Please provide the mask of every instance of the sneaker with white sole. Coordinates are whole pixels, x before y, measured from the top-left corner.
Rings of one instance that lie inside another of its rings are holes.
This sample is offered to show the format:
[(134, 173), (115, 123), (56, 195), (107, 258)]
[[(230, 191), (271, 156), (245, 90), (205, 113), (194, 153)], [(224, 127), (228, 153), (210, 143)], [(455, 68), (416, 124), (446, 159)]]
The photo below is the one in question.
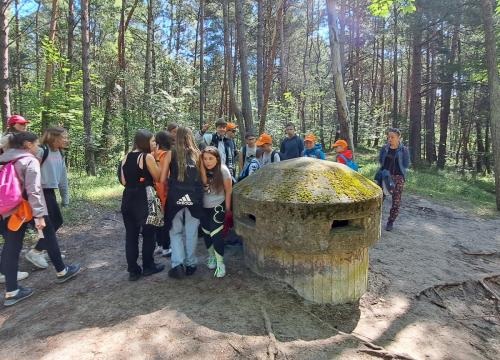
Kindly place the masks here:
[[(26, 279), (29, 275), (29, 273), (27, 272), (19, 272), (18, 270), (17, 275), (17, 279), (18, 281)], [(1, 274), (0, 275), (0, 283), (5, 283), (6, 279), (5, 280), (5, 275)]]
[(220, 278), (224, 277), (226, 274), (225, 264), (224, 263), (220, 263), (219, 265), (218, 263), (214, 274), (215, 277)]
[(56, 281), (58, 283), (63, 283), (69, 280), (74, 277), (80, 272), (81, 268), (82, 267), (78, 264), (73, 264), (75, 265), (68, 265), (66, 268), (66, 273), (65, 275), (57, 276)]
[(48, 264), (42, 252), (38, 252), (33, 249), (31, 249), (26, 253), (25, 258), (38, 268), (42, 269), (46, 269), (48, 266)]
[(18, 302), (23, 300), (29, 297), (33, 294), (33, 290), (31, 288), (27, 288), (19, 287), (19, 291), (18, 291), (17, 295), (16, 295), (12, 297), (4, 298), (4, 305), (7, 306), (11, 306), (17, 303)]
[(215, 256), (209, 256), (207, 260), (207, 267), (212, 270), (216, 268), (217, 267), (217, 263), (216, 258)]

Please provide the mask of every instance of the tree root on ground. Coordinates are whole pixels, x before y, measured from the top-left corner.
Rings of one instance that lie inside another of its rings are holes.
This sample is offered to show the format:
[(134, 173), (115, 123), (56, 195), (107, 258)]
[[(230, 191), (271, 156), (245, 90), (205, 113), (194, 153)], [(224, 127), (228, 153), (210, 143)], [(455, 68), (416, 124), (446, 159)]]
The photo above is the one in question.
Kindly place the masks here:
[(495, 300), (496, 309), (500, 312), (500, 296), (493, 290), (487, 285), (485, 281), (489, 280), (496, 283), (495, 279), (500, 278), (500, 274), (495, 274), (475, 280), (473, 279), (460, 282), (438, 284), (427, 288), (419, 292), (415, 297), (420, 300), (423, 295), (432, 303), (444, 309), (447, 309), (443, 299), (440, 294), (439, 290), (449, 287), (462, 286), (468, 283), (476, 283), (483, 287), (488, 294)]
[[(264, 307), (262, 305), (261, 309), (265, 324), (266, 331), (269, 338), (269, 342), (267, 352), (269, 359), (274, 360), (278, 355), (280, 353), (277, 341), (272, 329), (271, 322), (268, 314)], [(285, 357), (286, 359), (286, 354)]]

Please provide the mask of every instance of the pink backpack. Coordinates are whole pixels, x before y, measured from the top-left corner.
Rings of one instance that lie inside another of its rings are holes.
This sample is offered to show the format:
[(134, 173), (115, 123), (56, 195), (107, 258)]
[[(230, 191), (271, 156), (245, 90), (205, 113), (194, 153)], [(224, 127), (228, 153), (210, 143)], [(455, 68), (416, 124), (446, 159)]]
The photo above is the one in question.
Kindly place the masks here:
[(5, 163), (0, 170), (0, 214), (2, 216), (17, 207), (21, 202), (23, 198), (22, 193), (23, 193), (20, 181), (18, 177), (14, 166), (15, 162), (22, 158), (26, 157), (24, 156), (11, 161)]

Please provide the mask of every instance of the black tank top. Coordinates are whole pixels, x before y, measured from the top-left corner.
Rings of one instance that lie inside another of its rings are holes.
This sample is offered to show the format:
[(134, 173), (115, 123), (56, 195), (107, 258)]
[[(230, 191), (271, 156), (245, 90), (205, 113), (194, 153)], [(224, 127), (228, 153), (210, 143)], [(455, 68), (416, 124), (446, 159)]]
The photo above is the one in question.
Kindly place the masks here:
[[(130, 152), (127, 157), (126, 161), (123, 166), (123, 172), (126, 183), (126, 188), (132, 188), (144, 186), (153, 186), (153, 178), (147, 168), (146, 162), (145, 160), (147, 153), (135, 152)], [(143, 166), (143, 169), (139, 168), (138, 159), (141, 154), (144, 154), (140, 162)]]

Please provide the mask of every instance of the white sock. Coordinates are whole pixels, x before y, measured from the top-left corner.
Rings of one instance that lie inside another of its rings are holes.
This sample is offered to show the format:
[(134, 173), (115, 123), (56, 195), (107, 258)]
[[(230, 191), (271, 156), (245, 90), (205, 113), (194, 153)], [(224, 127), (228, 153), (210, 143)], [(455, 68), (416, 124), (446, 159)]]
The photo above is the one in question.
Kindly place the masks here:
[(19, 293), (19, 289), (9, 292), (6, 292), (5, 294), (5, 298), (10, 298), (14, 297)]
[(61, 277), (67, 274), (68, 269), (67, 268), (66, 266), (65, 269), (59, 272), (57, 272), (57, 276), (60, 277)]

